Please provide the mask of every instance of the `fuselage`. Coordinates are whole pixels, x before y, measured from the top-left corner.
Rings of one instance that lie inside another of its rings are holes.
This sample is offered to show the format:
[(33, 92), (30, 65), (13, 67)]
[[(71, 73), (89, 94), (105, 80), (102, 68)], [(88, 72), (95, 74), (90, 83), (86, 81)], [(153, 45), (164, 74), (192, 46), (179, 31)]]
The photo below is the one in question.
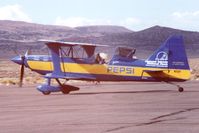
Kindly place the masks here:
[[(84, 78), (83, 80), (89, 80), (93, 79), (97, 81), (185, 81), (189, 79), (190, 77), (190, 70), (184, 69), (170, 69), (163, 67), (158, 67), (160, 68), (155, 67), (147, 66), (147, 61), (145, 60), (133, 59), (120, 59), (114, 58), (107, 63), (99, 64), (101, 63), (96, 63), (93, 59), (85, 58), (77, 58), (63, 57), (65, 58), (61, 58), (60, 66), (61, 71), (65, 76), (70, 75), (70, 77), (88, 77), (88, 79)], [(26, 67), (40, 74), (45, 75), (54, 71), (53, 64), (51, 56), (45, 55), (26, 55), (25, 58), (24, 63)], [(20, 57), (16, 57), (12, 59), (16, 63), (20, 64)], [(151, 75), (146, 71), (161, 71), (161, 73), (157, 72)]]

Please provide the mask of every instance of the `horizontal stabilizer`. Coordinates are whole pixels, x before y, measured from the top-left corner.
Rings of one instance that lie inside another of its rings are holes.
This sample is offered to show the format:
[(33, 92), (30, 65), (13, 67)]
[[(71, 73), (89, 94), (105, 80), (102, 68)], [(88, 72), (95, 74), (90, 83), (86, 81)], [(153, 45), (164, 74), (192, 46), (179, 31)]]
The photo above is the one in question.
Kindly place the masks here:
[(164, 71), (162, 70), (144, 70), (144, 72), (149, 73), (159, 73)]
[(176, 77), (169, 74), (168, 73), (168, 69), (167, 72), (165, 72), (162, 70), (144, 70), (143, 72), (147, 73), (148, 74), (152, 77), (158, 80), (163, 80), (164, 82), (165, 79), (172, 78), (176, 78)]

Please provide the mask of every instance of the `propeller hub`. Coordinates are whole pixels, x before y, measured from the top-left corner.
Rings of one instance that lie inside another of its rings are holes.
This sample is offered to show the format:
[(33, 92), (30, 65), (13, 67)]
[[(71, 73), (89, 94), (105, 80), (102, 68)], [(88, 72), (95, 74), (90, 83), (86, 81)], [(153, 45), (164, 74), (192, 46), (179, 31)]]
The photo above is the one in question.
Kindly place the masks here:
[(10, 60), (20, 65), (24, 64), (24, 59), (22, 58), (25, 58), (21, 56), (17, 56), (13, 58)]

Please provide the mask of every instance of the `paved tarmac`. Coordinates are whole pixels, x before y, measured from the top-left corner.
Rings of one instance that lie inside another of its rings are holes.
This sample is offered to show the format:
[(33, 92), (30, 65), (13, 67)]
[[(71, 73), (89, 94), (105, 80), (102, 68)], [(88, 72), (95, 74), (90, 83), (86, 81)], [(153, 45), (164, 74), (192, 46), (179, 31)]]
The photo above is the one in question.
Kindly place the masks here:
[(183, 93), (178, 92), (176, 87), (163, 83), (140, 83), (130, 82), (128, 83), (118, 82), (116, 83), (103, 83), (96, 85), (92, 83), (80, 83), (76, 85), (81, 87), (80, 91), (74, 92), (68, 95), (64, 95), (61, 93), (53, 93), (49, 96), (45, 96), (36, 90), (34, 86), (24, 86), (22, 89), (15, 86), (0, 86), (0, 133), (199, 133), (199, 82), (188, 82), (181, 84), (185, 89)]

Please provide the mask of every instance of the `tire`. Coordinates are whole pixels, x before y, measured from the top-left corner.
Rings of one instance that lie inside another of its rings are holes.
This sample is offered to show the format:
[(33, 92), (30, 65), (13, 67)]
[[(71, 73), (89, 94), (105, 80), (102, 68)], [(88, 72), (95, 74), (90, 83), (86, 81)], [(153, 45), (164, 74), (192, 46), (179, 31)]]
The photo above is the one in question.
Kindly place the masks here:
[(70, 92), (71, 91), (64, 89), (66, 90), (62, 89), (62, 93), (65, 94), (69, 94)]
[(48, 91), (43, 91), (42, 93), (45, 95), (48, 95), (52, 92)]
[(61, 90), (63, 94), (68, 94), (72, 91), (76, 91), (80, 89), (79, 88), (74, 86), (68, 85), (62, 85), (62, 86)]
[(179, 87), (178, 91), (181, 92), (185, 91), (184, 90), (184, 88), (183, 87)]

